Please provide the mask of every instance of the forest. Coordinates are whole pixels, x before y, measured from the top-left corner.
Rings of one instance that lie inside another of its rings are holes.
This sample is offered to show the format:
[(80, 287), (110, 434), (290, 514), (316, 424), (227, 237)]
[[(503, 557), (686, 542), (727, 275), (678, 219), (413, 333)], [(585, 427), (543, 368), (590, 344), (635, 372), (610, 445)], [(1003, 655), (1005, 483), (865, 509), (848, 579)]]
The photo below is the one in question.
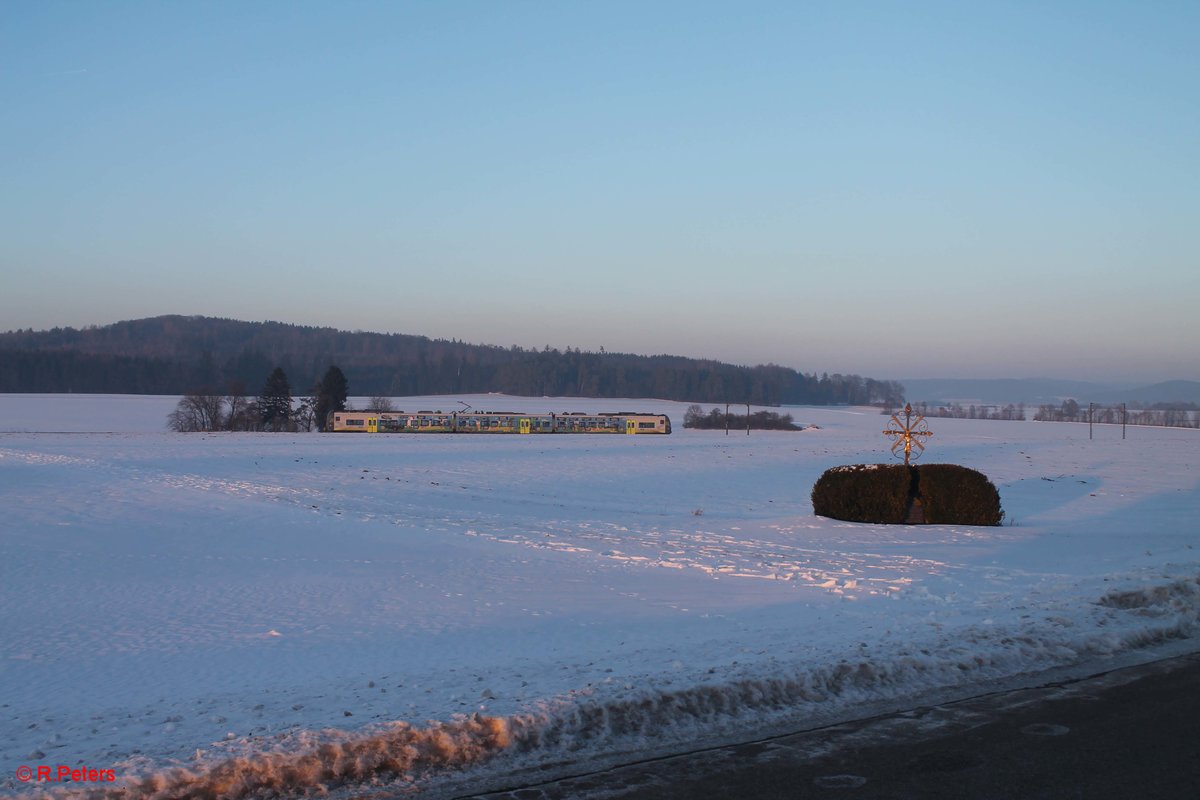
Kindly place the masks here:
[(199, 316), (163, 316), (103, 326), (0, 332), (0, 393), (228, 394), (240, 387), (258, 387), (276, 367), (283, 368), (297, 391), (313, 386), (332, 364), (342, 369), (355, 395), (399, 396), (495, 392), (524, 396), (638, 397), (705, 402), (736, 402), (770, 406), (784, 404), (903, 404), (904, 387), (897, 382), (850, 375), (807, 374), (779, 365), (744, 366), (669, 355), (639, 355), (551, 348), (535, 349), (483, 345), (411, 335), (355, 332), (274, 322), (248, 322)]

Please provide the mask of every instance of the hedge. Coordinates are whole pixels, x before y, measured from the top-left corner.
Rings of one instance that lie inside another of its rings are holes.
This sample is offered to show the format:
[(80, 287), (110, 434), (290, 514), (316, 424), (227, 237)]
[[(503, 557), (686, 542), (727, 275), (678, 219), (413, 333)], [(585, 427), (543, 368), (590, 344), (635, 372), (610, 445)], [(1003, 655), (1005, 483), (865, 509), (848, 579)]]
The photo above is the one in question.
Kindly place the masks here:
[(812, 489), (812, 501), (816, 515), (842, 520), (879, 523), (903, 523), (909, 504), (909, 493), (912, 480), (909, 466), (893, 464), (861, 464), (836, 467), (827, 470), (818, 480)]
[(821, 475), (812, 490), (813, 508), (817, 515), (847, 521), (889, 524), (905, 524), (913, 500), (920, 498), (925, 524), (999, 525), (1003, 518), (998, 491), (986, 476), (972, 469), (952, 464), (910, 466), (891, 464), (859, 464), (831, 468)]
[(980, 472), (956, 464), (930, 464), (916, 467), (919, 477), (919, 495), (922, 501), (926, 524), (959, 524), (989, 526), (1001, 525), (1003, 512), (998, 491), (989, 479)]

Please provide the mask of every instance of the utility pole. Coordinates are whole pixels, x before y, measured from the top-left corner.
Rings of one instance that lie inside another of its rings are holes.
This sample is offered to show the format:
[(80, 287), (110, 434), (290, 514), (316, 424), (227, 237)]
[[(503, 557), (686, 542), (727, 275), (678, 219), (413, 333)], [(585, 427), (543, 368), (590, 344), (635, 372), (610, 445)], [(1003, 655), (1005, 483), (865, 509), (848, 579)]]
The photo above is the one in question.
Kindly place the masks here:
[(725, 433), (727, 437), (729, 435), (730, 425), (730, 405), (727, 401), (726, 405), (725, 422)]

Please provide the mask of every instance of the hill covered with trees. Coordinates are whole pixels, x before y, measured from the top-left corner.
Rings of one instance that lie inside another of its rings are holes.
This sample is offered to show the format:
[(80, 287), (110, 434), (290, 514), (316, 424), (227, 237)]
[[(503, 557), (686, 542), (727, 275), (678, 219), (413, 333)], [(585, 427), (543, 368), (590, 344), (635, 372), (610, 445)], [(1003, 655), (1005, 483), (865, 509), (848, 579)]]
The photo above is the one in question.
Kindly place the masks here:
[(849, 375), (814, 375), (771, 364), (750, 367), (668, 355), (644, 355), (481, 345), (409, 335), (354, 332), (273, 322), (247, 322), (207, 317), (165, 316), (80, 329), (22, 330), (0, 333), (0, 392), (172, 394), (228, 393), (242, 387), (257, 388), (276, 366), (283, 369), (299, 392), (316, 383), (332, 364), (342, 369), (355, 396), (498, 392), (526, 396), (648, 397), (705, 402), (748, 402), (761, 405), (790, 404), (902, 404), (904, 389), (899, 383)]

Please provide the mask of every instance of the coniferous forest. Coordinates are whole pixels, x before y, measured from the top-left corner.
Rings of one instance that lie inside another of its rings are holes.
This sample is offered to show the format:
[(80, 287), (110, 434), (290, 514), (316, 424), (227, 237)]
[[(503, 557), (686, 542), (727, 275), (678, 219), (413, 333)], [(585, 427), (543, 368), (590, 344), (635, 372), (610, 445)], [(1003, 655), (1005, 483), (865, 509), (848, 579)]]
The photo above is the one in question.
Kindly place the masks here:
[(341, 368), (354, 395), (397, 396), (494, 392), (525, 396), (639, 397), (719, 403), (790, 404), (902, 404), (904, 388), (897, 382), (840, 374), (819, 376), (776, 365), (745, 366), (667, 355), (645, 355), (482, 345), (410, 335), (344, 331), (274, 322), (248, 322), (206, 317), (165, 316), (80, 329), (22, 330), (0, 333), (0, 392), (165, 394), (206, 393), (225, 394), (259, 386), (276, 367), (281, 368), (299, 393), (314, 385), (332, 364)]

